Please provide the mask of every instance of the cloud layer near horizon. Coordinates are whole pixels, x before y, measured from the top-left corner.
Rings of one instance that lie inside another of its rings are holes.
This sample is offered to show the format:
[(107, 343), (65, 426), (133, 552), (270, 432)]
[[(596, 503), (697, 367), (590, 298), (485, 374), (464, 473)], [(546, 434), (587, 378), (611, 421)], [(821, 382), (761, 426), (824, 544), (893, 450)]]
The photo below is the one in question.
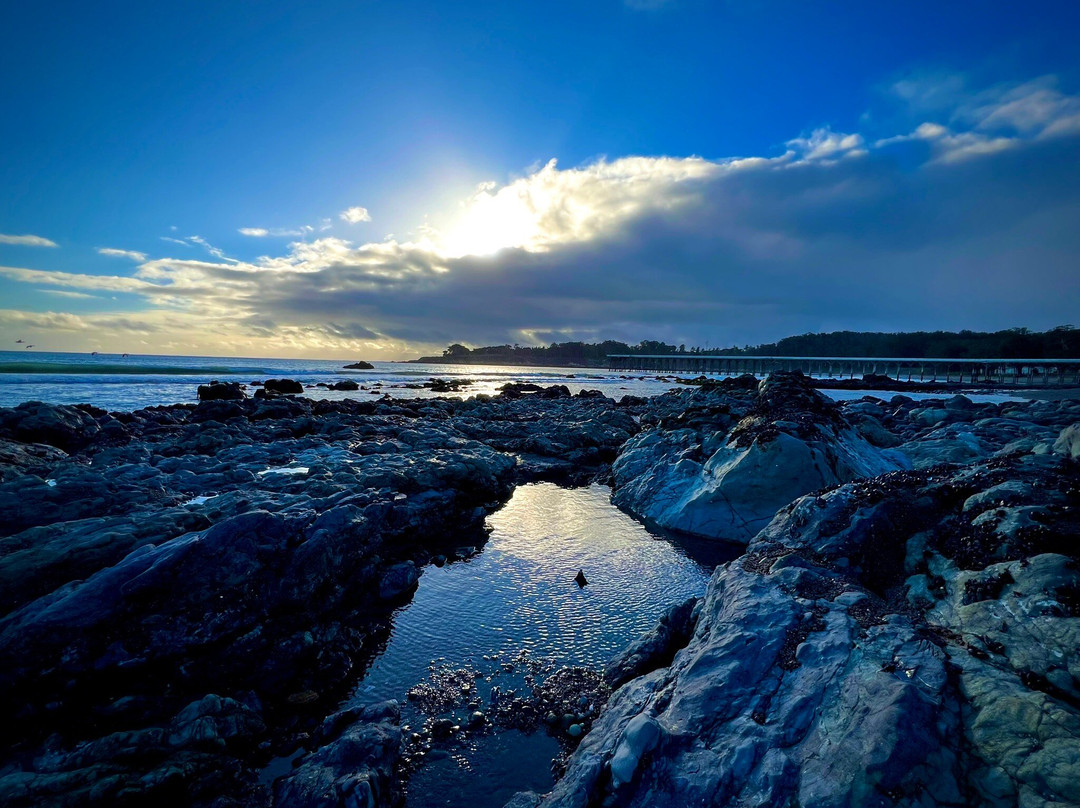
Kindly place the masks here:
[[(895, 135), (870, 140), (862, 134), (819, 129), (789, 141), (781, 155), (713, 161), (697, 157), (627, 157), (561, 170), (554, 161), (500, 187), (490, 182), (477, 189), (456, 226), (409, 240), (356, 244), (333, 236), (291, 243), (283, 255), (238, 262), (206, 244), (213, 260), (159, 258), (145, 261), (130, 275), (108, 276), (0, 267), (0, 275), (32, 285), (87, 294), (126, 294), (145, 301), (144, 310), (119, 314), (0, 311), (3, 331), (46, 331), (59, 342), (87, 331), (119, 343), (139, 337), (157, 351), (264, 354), (354, 354), (390, 358), (442, 347), (452, 341), (482, 344), (580, 339), (660, 339), (714, 345), (768, 340), (809, 330), (858, 329), (1045, 327), (1070, 321), (1079, 298), (1080, 98), (1061, 93), (1050, 79), (972, 93), (946, 82), (899, 82), (894, 89), (919, 123)], [(269, 235), (265, 229), (251, 227), (245, 235)]]

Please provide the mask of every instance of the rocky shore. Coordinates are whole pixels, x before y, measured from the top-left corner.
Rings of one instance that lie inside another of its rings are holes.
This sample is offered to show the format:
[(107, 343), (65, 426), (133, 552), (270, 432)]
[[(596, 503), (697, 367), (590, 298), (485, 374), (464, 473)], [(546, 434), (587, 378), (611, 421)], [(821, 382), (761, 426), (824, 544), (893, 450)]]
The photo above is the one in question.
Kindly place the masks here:
[[(317, 401), (277, 393), (120, 413), (35, 403), (0, 411), (0, 703), (0, 805), (390, 806), (399, 803), (412, 749), (466, 728), (433, 726), (415, 738), (403, 731), (395, 702), (339, 708), (386, 635), (392, 610), (409, 599), (426, 564), (456, 563), (484, 546), (484, 519), (523, 482), (611, 483), (616, 505), (661, 528), (746, 544), (745, 556), (717, 569), (701, 601), (673, 605), (659, 626), (600, 672), (565, 674), (532, 701), (485, 706), (473, 729), (553, 721), (570, 757), (550, 795), (520, 794), (514, 805), (800, 804), (805, 805), (1063, 805), (1080, 803), (1080, 472), (1080, 401), (975, 404), (966, 398), (829, 401), (797, 374), (775, 374), (764, 381), (743, 377), (645, 399), (513, 384), (495, 397)], [(305, 753), (271, 785), (259, 779), (260, 768), (300, 746)]]

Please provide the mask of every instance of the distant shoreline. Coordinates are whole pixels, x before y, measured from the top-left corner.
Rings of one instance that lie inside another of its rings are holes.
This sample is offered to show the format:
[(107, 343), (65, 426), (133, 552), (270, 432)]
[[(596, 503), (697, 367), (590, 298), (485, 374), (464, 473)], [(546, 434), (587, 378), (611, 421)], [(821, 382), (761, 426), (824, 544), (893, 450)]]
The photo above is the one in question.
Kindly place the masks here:
[(411, 360), (403, 360), (402, 364), (436, 364), (523, 367), (601, 369), (607, 369), (607, 361), (594, 362), (582, 361), (568, 361), (559, 363), (545, 362), (524, 361), (510, 357), (476, 357), (454, 358), (429, 356)]

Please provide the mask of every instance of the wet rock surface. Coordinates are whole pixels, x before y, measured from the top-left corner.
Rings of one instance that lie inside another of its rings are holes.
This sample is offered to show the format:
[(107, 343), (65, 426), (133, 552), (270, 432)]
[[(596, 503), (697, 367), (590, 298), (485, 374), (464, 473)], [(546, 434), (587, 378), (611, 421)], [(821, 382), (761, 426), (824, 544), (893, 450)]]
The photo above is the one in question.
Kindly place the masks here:
[[(284, 398), (220, 399), (120, 414), (36, 403), (0, 412), (0, 510), (5, 515), (0, 530), (0, 710), (14, 719), (1, 728), (0, 803), (14, 805), (118, 804), (165, 799), (181, 804), (318, 804), (319, 799), (390, 805), (400, 794), (393, 713), (360, 717), (333, 738), (318, 729), (384, 641), (391, 609), (409, 598), (426, 563), (464, 558), (460, 548), (484, 546), (483, 517), (507, 499), (515, 482), (543, 476), (596, 476), (638, 426), (609, 399), (547, 400), (544, 410), (507, 399), (337, 402)], [(256, 771), (273, 757), (317, 737), (311, 757), (279, 793), (256, 781)], [(189, 706), (198, 703), (218, 711), (191, 716)]]
[[(740, 378), (648, 399), (623, 399), (522, 385), (470, 399), (312, 401), (280, 392), (123, 413), (31, 403), (0, 413), (0, 711), (0, 805), (395, 805), (412, 768), (431, 752), (450, 753), (469, 738), (510, 729), (550, 732), (562, 744), (565, 772), (549, 795), (519, 794), (520, 805), (802, 804), (807, 805), (1060, 805), (1080, 803), (1080, 571), (1080, 500), (1076, 455), (1080, 405), (1071, 401), (976, 404), (965, 398), (828, 401), (793, 373), (764, 380)], [(457, 563), (485, 545), (484, 519), (522, 481), (612, 481), (619, 506), (663, 526), (747, 543), (744, 557), (718, 568), (702, 601), (673, 604), (658, 626), (600, 671), (502, 659), (523, 683), (491, 679), (481, 693), (475, 671), (440, 670), (410, 696), (428, 718), (423, 727), (403, 727), (395, 703), (339, 708), (385, 639), (392, 609), (408, 601), (427, 564)], [(258, 777), (261, 767), (292, 757), (277, 780)]]
[[(1078, 415), (1076, 402), (977, 405), (963, 398), (920, 403), (898, 396), (888, 403), (869, 399), (838, 408), (845, 419), (871, 418), (917, 460), (916, 468), (860, 478), (794, 499), (748, 542), (746, 555), (716, 570), (695, 619), (693, 634), (666, 667), (647, 670), (619, 687), (572, 758), (564, 776), (549, 795), (518, 795), (519, 804), (551, 806), (802, 805), (1073, 805), (1080, 801), (1076, 763), (1080, 756), (1080, 470), (1071, 455), (1070, 430)], [(635, 645), (646, 648), (665, 632), (663, 624)], [(618, 672), (634, 654), (633, 646), (608, 667)], [(958, 459), (954, 440), (971, 448)]]

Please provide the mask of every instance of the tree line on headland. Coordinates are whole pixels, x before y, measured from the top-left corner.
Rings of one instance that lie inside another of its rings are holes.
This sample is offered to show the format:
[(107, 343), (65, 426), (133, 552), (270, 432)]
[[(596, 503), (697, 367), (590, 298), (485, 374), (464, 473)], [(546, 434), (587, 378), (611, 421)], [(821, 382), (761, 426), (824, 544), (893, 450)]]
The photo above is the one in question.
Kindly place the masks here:
[(776, 342), (750, 346), (707, 349), (647, 340), (632, 345), (610, 339), (598, 343), (572, 342), (556, 343), (546, 346), (501, 345), (472, 348), (456, 343), (444, 350), (441, 356), (427, 356), (413, 361), (436, 363), (574, 366), (604, 367), (608, 354), (659, 355), (702, 354), (721, 356), (800, 356), (942, 358), (1080, 358), (1080, 329), (1065, 325), (1042, 332), (1035, 332), (1023, 327), (993, 332), (958, 331), (910, 332), (891, 333), (842, 331), (826, 333), (811, 333), (784, 338)]

